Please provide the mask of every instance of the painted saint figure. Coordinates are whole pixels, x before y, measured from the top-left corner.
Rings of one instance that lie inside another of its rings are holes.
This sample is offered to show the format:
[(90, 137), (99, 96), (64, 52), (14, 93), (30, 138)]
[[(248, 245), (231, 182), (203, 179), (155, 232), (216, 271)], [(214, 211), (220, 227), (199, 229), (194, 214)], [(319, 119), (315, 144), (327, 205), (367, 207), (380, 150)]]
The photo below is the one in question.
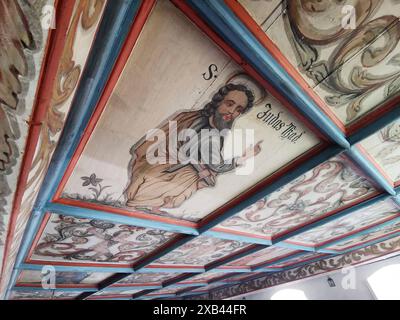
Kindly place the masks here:
[[(261, 151), (260, 142), (246, 150), (242, 156), (228, 161), (224, 160), (222, 155), (223, 139), (219, 134), (217, 138), (222, 140), (217, 149), (214, 147), (210, 148), (208, 156), (212, 161), (204, 161), (204, 154), (199, 149), (200, 160), (198, 166), (191, 163), (180, 163), (150, 164), (146, 158), (146, 151), (155, 142), (149, 141), (140, 141), (131, 148), (132, 159), (129, 165), (129, 184), (125, 191), (127, 200), (126, 205), (130, 207), (151, 209), (153, 213), (161, 213), (159, 208), (177, 208), (198, 190), (215, 185), (217, 176), (234, 170), (239, 166), (243, 165), (246, 160), (256, 155)], [(221, 131), (225, 129), (231, 129), (235, 120), (253, 107), (254, 94), (246, 85), (229, 83), (220, 88), (209, 103), (202, 109), (194, 111), (186, 111), (178, 114), (169, 121), (176, 121), (177, 134), (186, 129), (192, 129), (198, 136), (198, 142), (202, 139), (201, 131), (204, 129)], [(160, 128), (165, 133), (167, 144), (170, 133), (168, 123)], [(178, 142), (178, 148), (185, 143)], [(216, 146), (212, 142), (209, 146)]]

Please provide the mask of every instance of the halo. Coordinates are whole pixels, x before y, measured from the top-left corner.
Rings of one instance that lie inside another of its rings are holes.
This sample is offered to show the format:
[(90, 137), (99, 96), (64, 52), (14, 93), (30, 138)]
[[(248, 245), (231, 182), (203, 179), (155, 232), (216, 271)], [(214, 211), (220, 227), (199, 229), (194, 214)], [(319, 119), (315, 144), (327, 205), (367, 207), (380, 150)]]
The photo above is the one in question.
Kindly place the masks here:
[(257, 82), (247, 74), (243, 72), (239, 72), (241, 73), (236, 73), (231, 76), (230, 76), (226, 82), (226, 84), (240, 84), (245, 86), (250, 90), (253, 92), (255, 99), (253, 105), (257, 105), (262, 103), (266, 98), (268, 94), (267, 93), (265, 89)]

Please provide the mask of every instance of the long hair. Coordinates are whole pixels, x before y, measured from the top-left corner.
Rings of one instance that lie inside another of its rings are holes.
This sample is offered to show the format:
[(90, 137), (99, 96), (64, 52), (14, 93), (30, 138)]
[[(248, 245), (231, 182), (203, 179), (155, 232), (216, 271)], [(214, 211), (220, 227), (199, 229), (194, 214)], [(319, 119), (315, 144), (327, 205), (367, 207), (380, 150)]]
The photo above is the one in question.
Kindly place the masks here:
[(217, 93), (213, 96), (210, 102), (205, 105), (201, 112), (203, 116), (209, 117), (214, 114), (216, 110), (227, 94), (232, 91), (240, 91), (245, 93), (247, 97), (248, 102), (243, 113), (249, 111), (253, 106), (254, 100), (255, 98), (253, 92), (244, 85), (238, 84), (227, 84), (219, 89)]

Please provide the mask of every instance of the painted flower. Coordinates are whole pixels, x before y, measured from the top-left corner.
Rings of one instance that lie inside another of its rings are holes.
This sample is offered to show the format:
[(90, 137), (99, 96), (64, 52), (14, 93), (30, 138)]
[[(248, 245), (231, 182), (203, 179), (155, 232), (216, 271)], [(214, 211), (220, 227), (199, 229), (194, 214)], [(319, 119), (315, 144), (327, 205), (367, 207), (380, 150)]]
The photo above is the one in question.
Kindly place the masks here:
[(101, 182), (104, 180), (96, 177), (96, 173), (95, 175), (94, 173), (90, 175), (90, 177), (85, 176), (80, 178), (84, 181), (82, 184), (82, 186), (90, 186), (88, 185), (96, 186)]

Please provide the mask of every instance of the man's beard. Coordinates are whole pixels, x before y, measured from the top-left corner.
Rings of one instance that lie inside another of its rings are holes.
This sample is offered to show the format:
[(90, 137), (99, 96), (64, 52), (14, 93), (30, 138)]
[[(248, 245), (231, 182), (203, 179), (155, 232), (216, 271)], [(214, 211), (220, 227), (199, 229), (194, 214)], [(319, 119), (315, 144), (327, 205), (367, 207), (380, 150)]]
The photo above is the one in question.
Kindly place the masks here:
[(218, 130), (231, 129), (233, 124), (234, 120), (227, 121), (223, 119), (223, 115), (217, 111), (216, 111), (214, 115), (214, 124)]

